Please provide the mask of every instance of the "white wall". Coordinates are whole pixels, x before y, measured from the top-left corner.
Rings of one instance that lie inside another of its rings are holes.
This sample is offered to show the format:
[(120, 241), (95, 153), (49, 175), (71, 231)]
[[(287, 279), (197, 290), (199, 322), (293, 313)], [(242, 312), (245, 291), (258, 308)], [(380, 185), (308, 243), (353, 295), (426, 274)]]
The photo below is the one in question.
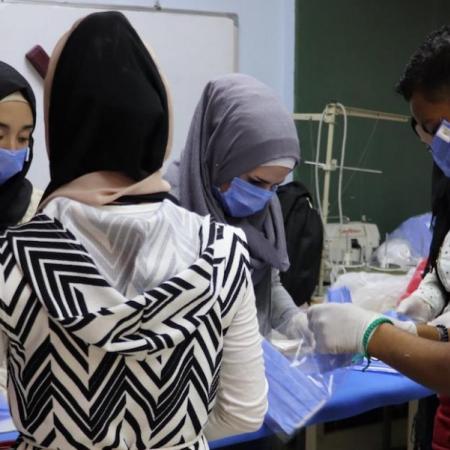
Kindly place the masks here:
[[(295, 0), (160, 0), (159, 4), (163, 8), (184, 9), (200, 11), (225, 12), (237, 14), (239, 23), (239, 71), (252, 75), (264, 82), (276, 90), (289, 110), (293, 109), (294, 60), (295, 30), (294, 24), (295, 18)], [(152, 7), (156, 0), (66, 0), (67, 3), (81, 3), (115, 5), (139, 6)]]
[[(225, 13), (231, 13), (237, 17), (238, 25), (238, 71), (254, 76), (274, 89), (289, 110), (293, 111), (294, 77), (295, 15), (295, 0), (160, 0), (159, 5), (163, 8)], [(119, 6), (136, 7), (151, 7), (155, 6), (155, 0), (45, 0), (49, 3), (84, 4), (109, 7)], [(41, 158), (36, 157), (29, 175), (33, 183), (40, 187), (45, 187), (48, 176), (47, 162), (44, 152)], [(182, 121), (190, 121), (190, 117), (182, 117)], [(27, 4), (35, 1), (39, 4), (39, 0), (28, 0)], [(7, 5), (15, 0), (4, 0)], [(183, 147), (178, 143), (177, 149)]]
[[(293, 111), (294, 79), (295, 16), (295, 0), (159, 0), (162, 7), (229, 12), (237, 14), (239, 22), (239, 70), (256, 77), (276, 90), (289, 110)], [(150, 3), (141, 0), (142, 3)]]

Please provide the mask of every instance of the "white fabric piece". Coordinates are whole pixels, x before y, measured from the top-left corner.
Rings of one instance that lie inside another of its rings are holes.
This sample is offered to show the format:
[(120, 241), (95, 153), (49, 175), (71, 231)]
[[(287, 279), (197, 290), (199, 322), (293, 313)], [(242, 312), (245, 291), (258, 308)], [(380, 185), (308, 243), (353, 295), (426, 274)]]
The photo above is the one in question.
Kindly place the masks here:
[[(261, 337), (253, 331), (258, 328), (253, 292), (249, 290), (249, 294), (243, 301), (241, 307), (236, 315), (224, 341), (223, 355), (219, 386), (216, 403), (208, 419), (205, 435), (210, 441), (241, 433), (259, 429), (266, 412), (268, 404), (266, 398), (268, 387), (266, 380), (262, 372), (264, 368), (262, 362)], [(255, 353), (248, 352), (250, 348), (256, 349)]]
[(20, 91), (17, 91), (5, 97), (0, 100), (0, 103), (15, 102), (19, 102), (29, 104), (29, 102), (28, 102)]
[(295, 166), (296, 165), (296, 161), (292, 158), (286, 157), (288, 158), (282, 158), (271, 161), (267, 163), (261, 164), (261, 166), (277, 166), (287, 168), (292, 170)]

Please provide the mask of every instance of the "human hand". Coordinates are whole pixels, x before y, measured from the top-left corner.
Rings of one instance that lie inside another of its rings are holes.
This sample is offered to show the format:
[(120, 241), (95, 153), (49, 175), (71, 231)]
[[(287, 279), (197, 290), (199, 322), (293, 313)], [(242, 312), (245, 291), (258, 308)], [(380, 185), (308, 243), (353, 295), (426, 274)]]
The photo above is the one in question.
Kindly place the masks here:
[(423, 298), (413, 294), (401, 301), (399, 305), (396, 310), (398, 313), (406, 315), (410, 317), (414, 321), (420, 323), (426, 323), (431, 320), (432, 320), (434, 316), (432, 306), (426, 301)]
[(293, 315), (284, 326), (283, 332), (288, 338), (301, 340), (303, 350), (312, 349), (314, 346), (314, 339), (313, 335), (308, 326), (308, 320), (307, 315), (304, 311), (300, 311)]
[(427, 324), (434, 326), (439, 325), (437, 324), (443, 325), (448, 328), (450, 328), (450, 311), (442, 314), (431, 321)]
[(316, 351), (320, 353), (330, 353), (334, 354), (345, 353), (364, 353), (363, 342), (364, 333), (370, 324), (378, 318), (383, 317), (381, 314), (366, 310), (352, 304), (341, 304), (328, 303), (324, 304), (312, 306), (308, 310), (307, 314), (309, 327), (313, 334), (316, 344)]

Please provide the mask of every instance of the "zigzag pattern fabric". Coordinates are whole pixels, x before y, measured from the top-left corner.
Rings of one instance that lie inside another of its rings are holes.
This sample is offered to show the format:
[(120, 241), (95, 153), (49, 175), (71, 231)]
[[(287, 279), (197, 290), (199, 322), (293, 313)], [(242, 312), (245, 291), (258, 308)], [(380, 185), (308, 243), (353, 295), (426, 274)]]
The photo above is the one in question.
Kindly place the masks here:
[[(166, 201), (151, 226), (146, 228), (137, 218), (133, 219), (146, 235), (154, 237), (156, 233), (163, 238), (151, 240), (151, 248), (141, 245), (140, 234), (125, 236), (125, 219), (109, 220), (110, 233), (101, 245), (95, 244), (97, 254), (111, 250), (100, 266), (79, 239), (58, 218), (48, 216), (50, 210), (70, 223), (69, 217), (82, 217), (79, 212), (67, 213), (68, 204), (61, 201), (26, 224), (8, 230), (0, 236), (0, 268), (4, 278), (0, 282), (0, 327), (4, 335), (3, 344), (8, 352), (8, 391), (13, 419), (20, 433), (15, 449), (137, 449), (198, 450), (207, 449), (208, 445), (202, 433), (214, 404), (218, 383), (224, 337), (242, 298), (250, 287), (249, 258), (244, 237), (239, 230), (202, 218), (186, 223), (189, 213)], [(162, 224), (184, 223), (190, 231), (199, 223), (197, 237), (190, 245), (195, 251), (184, 250), (185, 257), (172, 264), (172, 272), (159, 260), (147, 278), (130, 262), (123, 271), (114, 268), (113, 256), (127, 257), (126, 248), (136, 261), (142, 252), (163, 258), (173, 233)], [(100, 214), (89, 210), (84, 216), (91, 229), (102, 222)], [(114, 239), (119, 243), (116, 249), (110, 247)], [(193, 258), (189, 266), (184, 263)], [(138, 292), (145, 284), (146, 290)]]

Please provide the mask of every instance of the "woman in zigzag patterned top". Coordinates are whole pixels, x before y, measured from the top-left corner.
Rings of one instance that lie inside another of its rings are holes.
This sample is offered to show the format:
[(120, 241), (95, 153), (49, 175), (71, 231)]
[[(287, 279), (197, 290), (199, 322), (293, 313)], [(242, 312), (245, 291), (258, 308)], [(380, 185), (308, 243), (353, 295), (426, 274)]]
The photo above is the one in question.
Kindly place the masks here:
[(170, 147), (172, 122), (169, 92), (156, 63), (126, 18), (117, 12), (95, 13), (76, 23), (54, 48), (46, 80), (44, 104), (51, 179), (41, 206), (41, 213), (27, 224), (10, 229), (0, 235), (0, 323), (2, 351), (8, 354), (8, 396), (14, 422), (20, 434), (15, 449), (56, 449), (133, 449), (200, 450), (208, 448), (207, 440), (259, 428), (265, 414), (267, 392), (245, 234), (239, 230), (195, 214), (175, 205), (168, 197), (169, 185), (161, 178), (160, 169)]

